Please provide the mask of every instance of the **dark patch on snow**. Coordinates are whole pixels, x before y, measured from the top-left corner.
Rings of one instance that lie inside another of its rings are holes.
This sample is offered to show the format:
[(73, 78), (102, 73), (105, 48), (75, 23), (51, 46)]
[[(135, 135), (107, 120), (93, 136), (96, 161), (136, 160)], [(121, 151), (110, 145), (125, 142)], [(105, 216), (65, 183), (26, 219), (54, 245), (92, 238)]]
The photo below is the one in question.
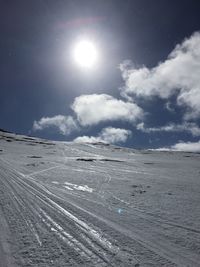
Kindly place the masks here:
[(41, 142), (37, 142), (38, 144), (51, 145), (56, 145), (54, 143), (50, 143), (39, 141)]
[(6, 133), (12, 133), (10, 132), (0, 128), (0, 131)]
[(123, 162), (123, 161), (115, 159), (106, 159), (108, 158), (103, 159), (91, 158), (78, 158), (75, 160), (79, 161), (94, 162), (95, 161), (110, 162)]
[(132, 187), (133, 189), (134, 187), (134, 190), (131, 194), (131, 196), (135, 196), (137, 194), (141, 194), (146, 193), (146, 189), (145, 191), (146, 188), (150, 188), (150, 186), (144, 186), (140, 184), (136, 185), (137, 184), (133, 184)]
[(45, 162), (40, 162), (36, 163), (32, 163), (26, 164), (26, 166), (30, 166), (35, 167), (40, 165), (41, 164), (45, 164)]
[(27, 145), (34, 146), (38, 145), (37, 144), (33, 143), (27, 143)]
[(138, 263), (133, 266), (137, 267), (140, 267), (140, 264)]
[(172, 195), (172, 193), (171, 192), (167, 192), (168, 195)]
[(139, 190), (140, 195), (141, 194), (146, 193), (146, 190)]
[(137, 185), (132, 185), (133, 188), (137, 188), (139, 186)]
[(80, 161), (92, 162), (97, 160), (96, 159), (88, 158), (78, 158), (75, 160)]
[(124, 162), (122, 160), (112, 159), (102, 159), (99, 161), (103, 161), (116, 162)]
[[(91, 144), (94, 145), (97, 145), (110, 146), (110, 144), (102, 142), (95, 142)], [(92, 143), (88, 143), (90, 144)]]
[(144, 155), (152, 155), (154, 153), (146, 152), (148, 153), (142, 152), (139, 154)]
[(36, 139), (29, 137), (24, 137), (25, 140), (29, 140), (34, 141)]
[(26, 156), (29, 158), (42, 158), (42, 156)]

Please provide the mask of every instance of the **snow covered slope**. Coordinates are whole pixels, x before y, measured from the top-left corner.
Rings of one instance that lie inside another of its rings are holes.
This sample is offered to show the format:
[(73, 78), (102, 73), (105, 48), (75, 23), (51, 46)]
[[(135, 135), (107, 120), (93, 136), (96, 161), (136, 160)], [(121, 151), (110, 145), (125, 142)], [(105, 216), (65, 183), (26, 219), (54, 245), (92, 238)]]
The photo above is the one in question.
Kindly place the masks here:
[(191, 153), (141, 151), (100, 144), (80, 144), (61, 142), (54, 142), (40, 139), (0, 132), (0, 266), (6, 267), (27, 266), (47, 267), (52, 266), (64, 267), (69, 266), (171, 266), (200, 266), (200, 155)]

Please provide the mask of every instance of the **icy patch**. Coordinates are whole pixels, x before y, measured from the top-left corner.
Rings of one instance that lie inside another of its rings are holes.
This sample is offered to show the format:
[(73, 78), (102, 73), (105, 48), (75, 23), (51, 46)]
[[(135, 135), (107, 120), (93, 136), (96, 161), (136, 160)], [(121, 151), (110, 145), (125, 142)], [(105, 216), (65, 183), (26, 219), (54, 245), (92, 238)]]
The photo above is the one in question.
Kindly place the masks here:
[(60, 183), (56, 181), (52, 181), (53, 184), (58, 184)]
[[(65, 182), (64, 185), (65, 183), (64, 187), (69, 190), (73, 191), (74, 190), (85, 191), (91, 193), (93, 192), (93, 188), (91, 188), (86, 185), (79, 185), (71, 183)], [(51, 183), (55, 184), (59, 184), (59, 182), (57, 181), (52, 181)]]
[(91, 188), (86, 185), (78, 185), (66, 182), (65, 181), (65, 185), (64, 187), (70, 190), (74, 190), (73, 189), (81, 191), (85, 191), (91, 193), (93, 192), (93, 188)]
[(82, 191), (86, 191), (92, 193), (93, 191), (93, 189), (88, 187), (89, 186), (86, 185), (82, 186), (77, 186), (76, 189)]
[(67, 189), (73, 191), (73, 188), (72, 188), (68, 186), (63, 186)]

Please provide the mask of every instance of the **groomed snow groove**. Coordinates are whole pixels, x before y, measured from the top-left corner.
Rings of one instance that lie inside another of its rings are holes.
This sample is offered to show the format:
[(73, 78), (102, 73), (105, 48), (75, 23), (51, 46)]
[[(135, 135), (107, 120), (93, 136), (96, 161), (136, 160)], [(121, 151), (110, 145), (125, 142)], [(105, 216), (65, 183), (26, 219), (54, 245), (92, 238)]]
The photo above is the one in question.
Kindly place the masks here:
[(199, 225), (200, 213), (199, 205), (200, 201), (200, 167), (199, 163), (200, 155), (193, 153), (140, 151), (101, 144), (82, 144), (62, 142), (56, 142), (12, 134), (0, 131), (0, 260), (0, 266), (6, 267), (31, 266), (39, 267), (54, 266), (58, 267), (71, 266), (176, 266), (199, 266), (200, 258), (200, 229)]

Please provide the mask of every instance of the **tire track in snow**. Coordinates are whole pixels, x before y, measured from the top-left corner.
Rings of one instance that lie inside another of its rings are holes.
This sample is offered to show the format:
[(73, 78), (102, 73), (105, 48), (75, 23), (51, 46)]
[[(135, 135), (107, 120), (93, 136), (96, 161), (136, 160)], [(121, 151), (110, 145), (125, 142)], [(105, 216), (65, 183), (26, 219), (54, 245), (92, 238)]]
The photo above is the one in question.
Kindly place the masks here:
[[(179, 266), (198, 266), (199, 260), (199, 256), (190, 252), (183, 248), (178, 246), (173, 246), (173, 244), (166, 240), (163, 245), (163, 239), (158, 239), (160, 238), (149, 233), (144, 233), (134, 228), (134, 232), (133, 232), (111, 221), (96, 215), (81, 208), (76, 206), (74, 203), (69, 203), (72, 205), (77, 207), (75, 208), (81, 209), (92, 217), (97, 217), (95, 218), (107, 225), (116, 231), (140, 243), (151, 251), (152, 251), (164, 258), (165, 258)], [(52, 205), (55, 210), (59, 210), (63, 214), (70, 218), (73, 221), (78, 224), (80, 228), (85, 228), (88, 232), (88, 225), (83, 223), (76, 217), (72, 214), (67, 211), (53, 200), (50, 197), (60, 198), (52, 193), (49, 194), (49, 191), (44, 191), (44, 187), (38, 190), (35, 188), (36, 184), (32, 181), (24, 180), (24, 177), (19, 174), (15, 174), (15, 178), (18, 179), (22, 186), (27, 189), (29, 188), (30, 192), (38, 198), (42, 198), (45, 203), (52, 208)]]
[[(110, 267), (111, 266), (115, 266), (110, 263), (114, 255), (118, 253), (118, 249), (114, 248), (110, 242), (99, 234), (97, 231), (92, 228), (87, 224), (69, 212), (58, 204), (53, 200), (46, 195), (50, 193), (47, 189), (44, 192), (44, 187), (39, 187), (39, 191), (35, 188), (36, 184), (33, 188), (33, 180), (31, 185), (29, 180), (25, 181), (23, 176), (19, 173), (17, 174), (9, 169), (8, 174), (12, 173), (12, 177), (13, 175), (15, 180), (15, 184), (17, 180), (18, 187), (23, 187), (26, 191), (28, 191), (47, 206), (54, 210), (54, 212), (59, 212), (65, 216), (69, 220), (73, 222), (79, 229), (82, 233), (82, 239), (86, 244), (80, 243), (80, 241), (73, 241), (77, 244), (83, 249), (81, 251), (88, 250), (85, 244), (90, 248), (91, 252), (93, 255), (91, 259), (94, 264), (98, 266), (107, 266), (108, 263)], [(58, 230), (62, 230), (55, 221), (53, 226), (57, 225)], [(51, 216), (45, 214), (49, 221)], [(96, 259), (95, 264), (93, 261), (94, 257)], [(51, 223), (53, 222), (51, 219)], [(66, 237), (66, 231), (65, 234)]]

